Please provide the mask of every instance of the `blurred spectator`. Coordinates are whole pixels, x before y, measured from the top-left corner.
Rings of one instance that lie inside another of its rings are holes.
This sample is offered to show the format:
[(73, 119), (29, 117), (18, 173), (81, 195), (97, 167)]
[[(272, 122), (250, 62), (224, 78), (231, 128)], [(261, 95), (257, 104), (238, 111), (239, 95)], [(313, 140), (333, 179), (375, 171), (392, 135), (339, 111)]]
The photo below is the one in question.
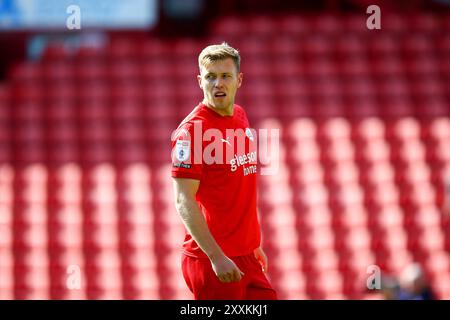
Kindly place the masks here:
[(197, 35), (198, 36), (204, 34), (207, 29), (206, 26), (208, 15), (208, 9), (211, 4), (209, 4), (204, 0), (166, 0), (161, 2), (161, 13), (159, 25), (161, 32), (165, 35), (179, 37), (184, 35), (187, 36)]
[(434, 295), (421, 266), (417, 263), (413, 263), (405, 268), (400, 277), (400, 288), (398, 298), (400, 300), (434, 300)]
[(163, 2), (163, 9), (166, 15), (171, 18), (185, 20), (185, 19), (190, 20), (195, 20), (199, 18), (202, 14), (206, 5), (204, 0), (167, 0)]
[(384, 276), (382, 277), (381, 286), (381, 293), (384, 299), (387, 300), (397, 300), (399, 297), (400, 290), (400, 286), (398, 281), (395, 277), (391, 276)]

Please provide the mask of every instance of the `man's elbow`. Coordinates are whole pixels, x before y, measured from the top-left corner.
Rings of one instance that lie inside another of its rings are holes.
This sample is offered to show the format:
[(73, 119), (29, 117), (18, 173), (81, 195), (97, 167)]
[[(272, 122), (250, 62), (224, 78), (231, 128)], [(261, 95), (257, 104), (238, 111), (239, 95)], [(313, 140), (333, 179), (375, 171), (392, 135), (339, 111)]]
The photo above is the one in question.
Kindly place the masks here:
[(175, 195), (175, 199), (174, 200), (176, 209), (180, 214), (185, 211), (186, 208), (190, 208), (192, 205), (193, 201), (195, 201), (185, 194), (180, 192)]
[(178, 213), (183, 206), (185, 202), (185, 196), (180, 193), (175, 193), (174, 198), (174, 203)]

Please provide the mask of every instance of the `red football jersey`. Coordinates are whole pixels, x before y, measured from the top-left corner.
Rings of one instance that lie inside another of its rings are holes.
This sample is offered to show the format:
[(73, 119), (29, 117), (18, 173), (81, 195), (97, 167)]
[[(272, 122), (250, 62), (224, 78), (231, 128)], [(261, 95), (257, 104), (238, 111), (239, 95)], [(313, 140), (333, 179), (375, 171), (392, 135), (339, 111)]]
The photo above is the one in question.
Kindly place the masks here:
[[(181, 123), (172, 137), (172, 177), (181, 178), (187, 178), (200, 180), (199, 188), (196, 196), (196, 200), (205, 218), (210, 231), (218, 244), (227, 256), (232, 257), (247, 255), (260, 245), (260, 228), (257, 212), (257, 162), (256, 135), (249, 127), (249, 123), (244, 109), (238, 105), (234, 105), (233, 116), (222, 116), (203, 104), (199, 104)], [(183, 249), (185, 254), (196, 257), (207, 257), (198, 246), (189, 233), (186, 233)]]

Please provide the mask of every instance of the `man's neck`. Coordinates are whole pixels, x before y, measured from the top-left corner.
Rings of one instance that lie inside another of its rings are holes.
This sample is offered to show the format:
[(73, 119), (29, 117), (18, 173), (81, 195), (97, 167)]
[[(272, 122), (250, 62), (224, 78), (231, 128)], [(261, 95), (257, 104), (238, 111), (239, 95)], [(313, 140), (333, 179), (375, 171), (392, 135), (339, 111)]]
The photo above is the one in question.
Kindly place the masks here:
[(231, 104), (229, 107), (221, 109), (217, 108), (214, 107), (210, 105), (205, 101), (202, 102), (202, 103), (209, 108), (215, 112), (222, 116), (232, 116), (233, 114), (234, 104)]

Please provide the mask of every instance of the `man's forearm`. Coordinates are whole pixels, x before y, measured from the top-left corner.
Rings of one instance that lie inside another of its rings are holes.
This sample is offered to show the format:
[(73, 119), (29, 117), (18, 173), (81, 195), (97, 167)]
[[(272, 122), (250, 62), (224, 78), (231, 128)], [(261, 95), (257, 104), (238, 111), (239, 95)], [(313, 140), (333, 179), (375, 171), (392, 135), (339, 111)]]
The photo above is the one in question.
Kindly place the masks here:
[(202, 250), (209, 258), (211, 261), (219, 257), (224, 255), (224, 254), (212, 235), (207, 225), (206, 221), (199, 208), (195, 200), (188, 199), (184, 198), (177, 201), (176, 208), (187, 230)]

